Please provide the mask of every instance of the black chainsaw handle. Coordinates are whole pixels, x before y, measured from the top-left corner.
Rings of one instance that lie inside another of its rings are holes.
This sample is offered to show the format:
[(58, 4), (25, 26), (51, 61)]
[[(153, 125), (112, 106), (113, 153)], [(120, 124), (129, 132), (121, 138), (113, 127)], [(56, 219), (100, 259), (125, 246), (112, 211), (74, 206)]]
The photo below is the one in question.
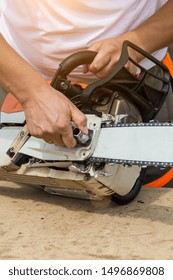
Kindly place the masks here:
[[(51, 85), (53, 87), (61, 91), (65, 89), (61, 88), (61, 82), (65, 81), (67, 80), (67, 76), (77, 67), (81, 65), (84, 65), (91, 64), (97, 54), (96, 52), (88, 50), (83, 50), (85, 51), (80, 51), (73, 54), (64, 59), (60, 64), (52, 80)], [(62, 84), (63, 86), (65, 85), (63, 84)]]
[[(86, 112), (92, 110), (92, 105), (91, 94), (99, 88), (104, 87), (110, 86), (110, 89), (115, 88), (115, 89), (120, 88), (129, 98), (129, 92), (133, 100), (146, 116), (146, 112), (152, 112), (152, 116), (157, 113), (159, 109), (162, 105), (167, 95), (169, 89), (170, 79), (170, 75), (168, 70), (166, 66), (161, 62), (154, 57), (132, 43), (128, 41), (124, 41), (123, 43), (121, 55), (119, 60), (110, 73), (104, 78), (91, 83), (84, 89), (79, 89), (68, 80), (68, 75), (77, 67), (81, 65), (91, 64), (97, 54), (97, 53), (89, 50), (81, 51), (73, 54), (64, 59), (57, 70), (55, 74), (51, 83), (51, 86), (58, 90), (67, 96), (71, 100), (78, 96), (79, 101), (81, 105), (81, 110)], [(154, 103), (150, 100), (145, 98), (141, 98), (141, 93), (136, 90), (142, 88), (145, 97), (146, 95), (146, 90), (143, 84), (145, 84), (145, 79), (148, 75), (153, 76), (150, 72), (132, 59), (129, 54), (128, 47), (132, 49), (143, 56), (148, 59), (160, 68), (163, 72), (163, 77), (157, 78), (162, 81), (162, 85), (159, 91), (159, 95), (157, 89), (150, 90), (150, 92), (156, 94), (158, 95), (157, 101)], [(139, 79), (131, 74), (125, 69), (125, 65), (129, 60), (138, 67), (141, 71), (140, 79)], [(131, 81), (135, 84), (134, 89), (128, 87), (129, 75), (131, 75)], [(126, 83), (122, 86), (122, 75), (124, 78)], [(151, 117), (147, 117), (147, 119), (151, 119)], [(118, 76), (120, 72), (120, 77)]]
[[(168, 92), (170, 80), (171, 80), (170, 74), (168, 68), (161, 62), (150, 54), (145, 51), (131, 42), (127, 40), (123, 42), (121, 54), (119, 60), (115, 66), (113, 68), (110, 74), (108, 74), (105, 78), (98, 80), (95, 82), (89, 84), (83, 91), (83, 93), (81, 97), (82, 108), (85, 112), (91, 110), (92, 102), (91, 104), (90, 96), (92, 92), (96, 89), (105, 85), (108, 85), (109, 82), (115, 78), (120, 71), (126, 71), (125, 66), (128, 61), (130, 61), (134, 64), (144, 73), (143, 78), (139, 84), (143, 84), (142, 83), (149, 71), (133, 60), (130, 56), (128, 51), (128, 47), (132, 49), (143, 56), (145, 58), (152, 62), (160, 68), (163, 72), (163, 78), (159, 78), (163, 83), (162, 88), (159, 90), (162, 92), (162, 96), (161, 100), (165, 100), (166, 97)], [(149, 104), (140, 100), (141, 105), (146, 108), (149, 109)], [(160, 100), (158, 104), (162, 103)], [(118, 83), (118, 80), (116, 80), (116, 83)], [(137, 81), (138, 79), (134, 77)]]
[[(61, 90), (56, 87), (59, 83), (59, 78), (62, 82), (62, 80), (66, 80), (68, 75), (77, 67), (81, 65), (91, 64), (97, 54), (98, 53), (93, 51), (87, 50), (83, 50), (85, 51), (80, 51), (73, 54), (64, 59), (60, 64), (52, 80), (51, 85), (59, 90)], [(119, 60), (115, 66), (112, 70), (112, 71), (106, 78), (102, 79), (100, 83), (103, 84), (114, 77), (120, 69), (122, 69), (128, 61), (129, 59), (132, 60), (129, 56), (128, 49), (128, 47), (136, 51), (142, 55), (146, 58), (147, 58), (166, 72), (168, 72), (168, 69), (159, 61), (154, 57), (143, 50), (134, 44), (127, 40), (123, 42), (123, 43), (121, 55)], [(137, 66), (141, 68), (139, 65)]]
[(91, 64), (97, 54), (96, 52), (88, 50), (83, 50), (85, 51), (80, 51), (75, 53), (71, 55), (65, 59), (63, 61), (59, 66), (59, 73), (61, 77), (67, 77), (67, 75), (71, 73), (75, 68), (81, 65)]

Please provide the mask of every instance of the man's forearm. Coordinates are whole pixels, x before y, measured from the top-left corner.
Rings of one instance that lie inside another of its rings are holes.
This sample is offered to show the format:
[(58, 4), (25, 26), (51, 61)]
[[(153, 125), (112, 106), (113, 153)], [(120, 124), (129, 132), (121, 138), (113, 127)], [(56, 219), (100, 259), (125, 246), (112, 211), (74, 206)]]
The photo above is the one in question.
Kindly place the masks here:
[(173, 43), (173, 22), (172, 18), (173, 12), (173, 0), (168, 0), (168, 2), (160, 8), (158, 12), (157, 12), (147, 20), (138, 27), (132, 31), (134, 38), (135, 43), (142, 48), (148, 52), (152, 53), (153, 52), (164, 47), (168, 46)]
[(15, 95), (20, 102), (25, 102), (25, 98), (26, 99), (28, 94), (31, 94), (32, 90), (33, 89), (40, 88), (45, 82), (43, 78), (34, 70), (30, 64), (29, 64), (14, 51), (7, 43), (2, 36), (1, 34), (0, 36), (0, 83), (5, 89), (9, 91), (14, 95)]

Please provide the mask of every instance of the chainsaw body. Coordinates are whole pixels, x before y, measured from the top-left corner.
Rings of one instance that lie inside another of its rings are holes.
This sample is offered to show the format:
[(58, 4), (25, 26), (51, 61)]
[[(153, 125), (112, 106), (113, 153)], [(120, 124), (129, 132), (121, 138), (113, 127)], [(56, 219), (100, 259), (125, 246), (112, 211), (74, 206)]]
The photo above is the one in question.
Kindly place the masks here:
[[(52, 86), (63, 93), (81, 110), (86, 114), (89, 135), (86, 139), (76, 127), (74, 130), (74, 135), (77, 140), (76, 148), (70, 149), (49, 144), (28, 134), (23, 112), (13, 113), (9, 114), (1, 113), (0, 146), (0, 179), (4, 180), (29, 184), (41, 187), (46, 191), (52, 194), (98, 200), (108, 195), (114, 201), (120, 204), (126, 204), (135, 198), (139, 192), (144, 180), (147, 166), (140, 164), (132, 164), (130, 161), (126, 163), (113, 161), (105, 155), (108, 153), (104, 149), (104, 144), (99, 144), (100, 135), (105, 127), (114, 127), (118, 125), (146, 123), (155, 118), (165, 100), (169, 90), (171, 80), (168, 69), (154, 58), (129, 42), (125, 42), (123, 48), (121, 57), (118, 63), (107, 77), (101, 80), (97, 80), (83, 88), (80, 84), (71, 83), (68, 77), (72, 70), (80, 65), (91, 63), (97, 53), (89, 51), (85, 51), (77, 53), (65, 59), (60, 65), (51, 83)], [(148, 70), (137, 64), (129, 57), (128, 50), (129, 47), (133, 48), (152, 61), (160, 69), (162, 74), (158, 77)], [(124, 67), (128, 60), (135, 64), (139, 70), (139, 75), (134, 76)], [(101, 150), (102, 159), (94, 156), (96, 152), (98, 145)], [(105, 130), (106, 140), (104, 141), (109, 143), (110, 135), (108, 130)], [(150, 83), (151, 77), (157, 81), (155, 87)], [(110, 142), (112, 151), (117, 141), (114, 143)]]

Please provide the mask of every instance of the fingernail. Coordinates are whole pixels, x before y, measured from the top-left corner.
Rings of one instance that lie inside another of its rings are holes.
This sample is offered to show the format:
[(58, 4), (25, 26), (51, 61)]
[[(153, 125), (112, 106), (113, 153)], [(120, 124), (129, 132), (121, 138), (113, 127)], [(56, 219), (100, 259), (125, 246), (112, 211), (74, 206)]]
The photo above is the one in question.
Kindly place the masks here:
[(87, 74), (88, 73), (88, 69), (85, 64), (83, 67), (83, 74)]
[(88, 128), (86, 127), (84, 127), (82, 131), (84, 134), (88, 134)]
[(73, 140), (69, 146), (69, 148), (74, 148), (76, 145), (76, 140), (74, 138)]
[(88, 72), (88, 70), (83, 70), (83, 74), (87, 74)]

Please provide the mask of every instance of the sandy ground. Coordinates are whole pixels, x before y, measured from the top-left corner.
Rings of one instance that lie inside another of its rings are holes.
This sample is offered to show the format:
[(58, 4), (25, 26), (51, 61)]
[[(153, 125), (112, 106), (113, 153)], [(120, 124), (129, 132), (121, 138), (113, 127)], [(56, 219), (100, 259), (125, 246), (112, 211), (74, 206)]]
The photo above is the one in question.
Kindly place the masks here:
[(121, 259), (173, 259), (173, 189), (155, 189), (143, 188), (137, 199), (130, 204), (125, 206), (119, 206), (112, 203), (108, 200), (100, 202), (93, 202), (84, 200), (67, 198), (50, 195), (40, 189), (1, 181), (0, 186), (1, 215), (0, 224), (0, 259), (32, 259), (36, 260), (49, 259), (55, 260), (66, 259), (72, 260), (79, 259)]

